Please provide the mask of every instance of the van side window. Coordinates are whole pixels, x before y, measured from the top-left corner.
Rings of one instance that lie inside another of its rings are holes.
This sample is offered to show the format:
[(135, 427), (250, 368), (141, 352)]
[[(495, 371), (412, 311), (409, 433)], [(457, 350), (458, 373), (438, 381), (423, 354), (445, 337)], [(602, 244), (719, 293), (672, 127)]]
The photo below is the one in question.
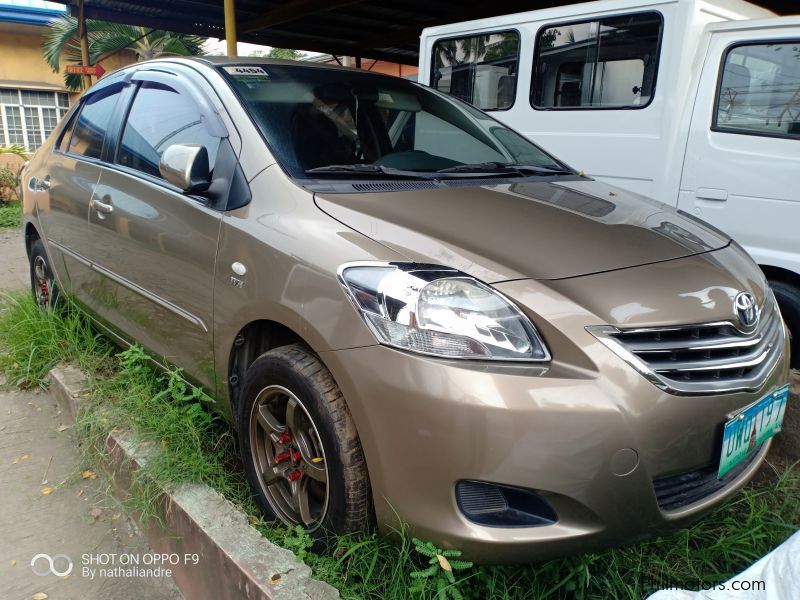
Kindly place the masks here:
[(160, 83), (145, 81), (141, 85), (135, 96), (123, 133), (116, 162), (161, 179), (159, 164), (161, 155), (166, 148), (174, 144), (199, 144), (205, 146), (208, 152), (210, 169), (213, 169), (219, 145), (220, 139), (211, 135), (203, 123), (202, 114), (192, 99), (170, 87)]
[(715, 108), (713, 129), (718, 131), (800, 139), (800, 41), (779, 43), (760, 43), (735, 46), (727, 51), (723, 64)]
[(101, 90), (87, 98), (82, 105), (74, 126), (67, 151), (72, 154), (76, 154), (91, 158), (100, 158), (107, 129), (115, 109), (122, 87), (116, 85)]
[(561, 25), (549, 25), (542, 28), (537, 35), (530, 103), (537, 109), (554, 109), (643, 108), (649, 104), (654, 94), (662, 26), (660, 13), (648, 12)]
[(510, 108), (514, 102), (519, 60), (519, 34), (514, 31), (507, 31), (467, 37), (438, 40), (433, 47), (433, 68), (430, 85), (433, 88), (466, 101), (483, 110), (502, 110)]

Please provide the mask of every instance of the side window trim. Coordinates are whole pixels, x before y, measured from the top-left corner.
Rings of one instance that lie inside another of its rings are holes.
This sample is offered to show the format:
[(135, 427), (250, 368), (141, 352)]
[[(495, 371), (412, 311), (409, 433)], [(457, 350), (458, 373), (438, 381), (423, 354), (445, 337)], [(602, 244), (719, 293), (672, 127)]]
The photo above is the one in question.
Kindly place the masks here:
[[(73, 113), (69, 115), (64, 128), (59, 135), (58, 143), (55, 147), (58, 152), (74, 159), (81, 160), (93, 163), (102, 163), (106, 162), (106, 156), (108, 147), (111, 140), (110, 133), (115, 131), (119, 119), (117, 110), (112, 112), (112, 117), (104, 134), (103, 143), (99, 157), (88, 156), (76, 153), (70, 151), (72, 140), (77, 122), (88, 100), (96, 96), (97, 94), (106, 92), (119, 84), (120, 88), (119, 96), (117, 99), (117, 105), (126, 95), (126, 89), (127, 85), (122, 81), (114, 80), (96, 90), (93, 90), (80, 99), (75, 108)], [(70, 138), (66, 151), (61, 150), (61, 145), (64, 136), (69, 131)]]
[[(534, 49), (529, 96), (529, 104), (534, 110), (543, 111), (575, 111), (598, 110), (641, 110), (650, 106), (655, 98), (657, 88), (658, 74), (661, 64), (661, 58), (665, 25), (665, 19), (660, 10), (647, 10), (624, 13), (607, 14), (590, 18), (582, 18), (568, 21), (552, 22), (543, 24), (537, 30), (534, 37)], [(540, 37), (543, 32), (553, 28), (601, 21), (616, 18), (632, 17), (651, 14), (658, 16), (660, 22), (658, 42), (656, 48), (656, 62), (654, 70), (651, 95), (647, 103), (639, 106), (632, 105), (618, 106), (555, 106), (551, 107), (537, 106), (534, 102), (534, 87), (536, 83), (536, 73), (540, 50)]]
[(792, 44), (800, 44), (800, 38), (777, 38), (775, 39), (758, 39), (733, 42), (725, 48), (722, 54), (717, 74), (715, 89), (714, 102), (712, 108), (712, 120), (710, 130), (717, 133), (741, 135), (789, 140), (800, 140), (800, 134), (791, 134), (783, 135), (774, 133), (743, 129), (727, 128), (718, 124), (718, 118), (724, 72), (726, 63), (731, 52), (741, 47), (765, 45)]
[(111, 164), (115, 162), (117, 152), (121, 142), (121, 137), (123, 133), (136, 91), (136, 84), (130, 82), (130, 78), (126, 78), (125, 85), (118, 99), (116, 108), (108, 129), (102, 155), (102, 162), (106, 164)]
[[(68, 154), (68, 150), (70, 146), (74, 125), (83, 106), (83, 102), (79, 102), (66, 114), (64, 121), (64, 125), (58, 135), (58, 139), (53, 146), (54, 153), (64, 154)], [(61, 149), (61, 147), (67, 135), (70, 137), (67, 141), (66, 151)]]
[(521, 51), (523, 38), (521, 32), (514, 27), (505, 28), (466, 34), (467, 35), (455, 35), (438, 38), (433, 42), (431, 49), (431, 70), (429, 82), (428, 86), (440, 92), (434, 85), (434, 80), (436, 68), (436, 47), (439, 43), (453, 40), (466, 39), (478, 37), (512, 33), (517, 36), (516, 67), (516, 73), (514, 76), (514, 84), (511, 104), (501, 108), (480, 108), (486, 112), (500, 112), (512, 109), (516, 103), (519, 79), (519, 70), (521, 63)]

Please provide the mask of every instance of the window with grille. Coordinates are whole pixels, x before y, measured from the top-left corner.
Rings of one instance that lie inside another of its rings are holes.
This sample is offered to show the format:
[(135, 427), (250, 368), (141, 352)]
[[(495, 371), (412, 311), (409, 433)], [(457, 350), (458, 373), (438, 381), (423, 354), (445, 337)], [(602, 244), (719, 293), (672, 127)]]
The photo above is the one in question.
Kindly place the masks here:
[(20, 145), (32, 152), (39, 148), (53, 130), (69, 108), (69, 99), (67, 93), (32, 90), (0, 88), (0, 145)]

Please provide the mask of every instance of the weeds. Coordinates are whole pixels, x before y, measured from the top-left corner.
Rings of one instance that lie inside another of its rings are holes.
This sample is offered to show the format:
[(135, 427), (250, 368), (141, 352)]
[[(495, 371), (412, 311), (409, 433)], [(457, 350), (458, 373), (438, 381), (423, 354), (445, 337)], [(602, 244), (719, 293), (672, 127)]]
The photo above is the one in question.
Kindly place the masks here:
[(412, 572), (408, 576), (416, 582), (408, 589), (413, 595), (425, 596), (431, 589), (435, 590), (437, 600), (446, 600), (450, 597), (454, 600), (463, 600), (463, 596), (459, 590), (454, 573), (460, 571), (466, 571), (472, 567), (473, 563), (459, 559), (462, 553), (457, 550), (442, 550), (430, 542), (425, 542), (413, 537), (413, 544), (417, 553), (428, 559), (428, 567)]
[(89, 374), (93, 392), (76, 427), (82, 447), (92, 461), (101, 441), (113, 427), (126, 427), (156, 449), (127, 504), (145, 517), (157, 516), (162, 486), (199, 481), (210, 485), (249, 514), (255, 527), (272, 541), (293, 551), (311, 567), (316, 577), (336, 586), (344, 599), (438, 600), (447, 597), (471, 600), (567, 598), (637, 600), (662, 587), (677, 586), (695, 589), (722, 582), (782, 542), (800, 525), (800, 474), (788, 469), (771, 482), (750, 487), (690, 529), (631, 546), (536, 564), (504, 567), (471, 566), (453, 553), (416, 540), (412, 546), (405, 531), (398, 532), (396, 544), (375, 533), (331, 539), (329, 553), (314, 553), (312, 539), (299, 528), (274, 527), (262, 520), (253, 502), (240, 465), (234, 435), (227, 423), (207, 408), (211, 399), (185, 384), (178, 371), (157, 372), (138, 346), (121, 352), (89, 325), (79, 312), (69, 307), (58, 311), (40, 311), (29, 295), (6, 296), (0, 303), (0, 366), (10, 383), (26, 387), (42, 385), (49, 369), (58, 362), (76, 363)]
[(0, 203), (0, 229), (18, 228), (22, 223), (22, 209), (19, 202), (8, 202), (6, 203)]

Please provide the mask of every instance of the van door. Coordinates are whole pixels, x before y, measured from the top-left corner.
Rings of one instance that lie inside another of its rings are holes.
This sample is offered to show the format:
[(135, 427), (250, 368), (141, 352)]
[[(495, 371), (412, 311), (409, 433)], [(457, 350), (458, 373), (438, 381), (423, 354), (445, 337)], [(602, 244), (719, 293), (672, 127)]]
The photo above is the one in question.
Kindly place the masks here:
[(206, 147), (212, 171), (223, 139), (207, 129), (208, 119), (177, 76), (160, 73), (142, 73), (135, 76), (132, 82), (136, 90), (116, 148), (102, 172), (89, 213), (89, 226), (94, 267), (102, 278), (102, 292), (95, 295), (93, 309), (106, 323), (172, 364), (184, 369), (190, 380), (212, 389), (215, 380), (212, 339), (214, 267), (222, 213), (200, 198), (190, 197), (161, 177), (159, 170), (160, 155), (172, 144), (198, 144)]
[(772, 29), (766, 30), (716, 31), (712, 34), (692, 117), (679, 196), (679, 207), (709, 222), (730, 234), (743, 245), (760, 265), (778, 267), (800, 274), (800, 237), (797, 232), (800, 221), (800, 32), (795, 28)]

